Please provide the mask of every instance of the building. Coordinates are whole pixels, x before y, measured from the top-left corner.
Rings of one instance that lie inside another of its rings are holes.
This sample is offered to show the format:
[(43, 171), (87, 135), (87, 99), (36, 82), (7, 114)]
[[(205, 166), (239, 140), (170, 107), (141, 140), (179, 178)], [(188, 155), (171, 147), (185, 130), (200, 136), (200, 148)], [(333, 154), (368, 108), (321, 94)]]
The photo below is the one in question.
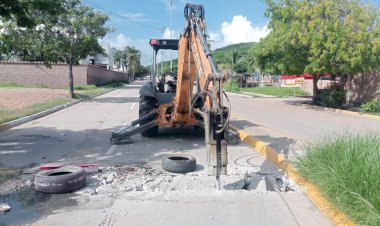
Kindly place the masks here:
[(89, 56), (81, 61), (81, 64), (90, 64), (99, 66), (105, 68), (109, 70), (113, 70), (113, 63), (114, 65), (113, 59), (113, 55), (112, 50), (109, 43), (100, 43), (102, 47), (105, 51), (105, 53), (104, 55), (100, 54), (98, 54), (94, 56)]

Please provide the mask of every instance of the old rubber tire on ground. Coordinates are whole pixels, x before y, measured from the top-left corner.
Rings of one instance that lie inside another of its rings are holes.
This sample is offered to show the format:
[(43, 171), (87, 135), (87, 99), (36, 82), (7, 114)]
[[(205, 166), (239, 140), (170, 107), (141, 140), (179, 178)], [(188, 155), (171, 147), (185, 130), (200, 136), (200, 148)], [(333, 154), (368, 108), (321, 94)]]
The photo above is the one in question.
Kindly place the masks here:
[(56, 194), (63, 193), (67, 193), (75, 191), (85, 186), (86, 182), (86, 174), (83, 168), (76, 166), (65, 166), (60, 168), (51, 170), (47, 170), (38, 172), (35, 176), (34, 185), (35, 190), (45, 193), (52, 193)]
[(194, 171), (196, 167), (196, 160), (193, 156), (187, 155), (170, 155), (162, 158), (161, 164), (163, 169), (169, 172), (176, 173), (186, 173)]
[[(147, 96), (140, 96), (139, 109), (139, 118), (140, 118), (146, 115), (156, 108), (156, 106), (157, 102), (155, 98)], [(158, 126), (156, 126), (143, 132), (141, 132), (141, 135), (147, 137), (152, 137), (157, 135), (158, 131)], [(150, 118), (141, 122), (140, 121), (140, 126), (145, 124), (149, 122), (154, 119), (154, 116), (151, 117), (153, 118)]]

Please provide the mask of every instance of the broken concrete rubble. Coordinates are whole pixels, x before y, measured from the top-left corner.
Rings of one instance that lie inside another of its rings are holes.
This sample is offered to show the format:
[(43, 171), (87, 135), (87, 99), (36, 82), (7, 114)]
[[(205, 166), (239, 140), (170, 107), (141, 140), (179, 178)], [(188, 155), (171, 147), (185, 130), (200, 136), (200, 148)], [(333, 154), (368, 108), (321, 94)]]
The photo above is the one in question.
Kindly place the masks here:
[(0, 213), (4, 213), (9, 211), (11, 208), (9, 204), (7, 203), (1, 203), (0, 206)]
[[(150, 165), (138, 166), (120, 166), (106, 167), (104, 171), (94, 174), (88, 175), (87, 184), (86, 188), (76, 193), (91, 197), (95, 195), (104, 195), (108, 196), (126, 193), (131, 193), (132, 195), (137, 192), (154, 192), (177, 191), (199, 190), (200, 189), (212, 192), (215, 191), (215, 184), (213, 180), (206, 172), (198, 171), (185, 174), (174, 174), (161, 170), (153, 169)], [(224, 177), (224, 190), (242, 190), (263, 192), (270, 191), (292, 191), (294, 188), (289, 189), (288, 183), (283, 182), (283, 186), (279, 186), (277, 190), (267, 189), (266, 178), (268, 175), (276, 181), (276, 178), (281, 178), (276, 171), (264, 174), (260, 171), (247, 172), (243, 174), (231, 170), (229, 175)]]

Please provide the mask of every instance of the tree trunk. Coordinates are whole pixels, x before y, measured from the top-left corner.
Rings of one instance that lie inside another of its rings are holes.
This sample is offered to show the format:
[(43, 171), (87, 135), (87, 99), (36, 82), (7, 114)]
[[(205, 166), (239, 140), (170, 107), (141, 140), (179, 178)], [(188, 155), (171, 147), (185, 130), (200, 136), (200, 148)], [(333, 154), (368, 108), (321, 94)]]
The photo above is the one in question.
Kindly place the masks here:
[(312, 104), (316, 105), (318, 102), (318, 76), (314, 74), (313, 77), (313, 95)]
[(128, 77), (128, 83), (131, 83), (131, 76), (129, 72), (130, 70), (128, 66), (126, 66), (126, 73)]
[(74, 88), (73, 73), (73, 65), (71, 61), (68, 63), (69, 71), (69, 94), (71, 98), (74, 98)]

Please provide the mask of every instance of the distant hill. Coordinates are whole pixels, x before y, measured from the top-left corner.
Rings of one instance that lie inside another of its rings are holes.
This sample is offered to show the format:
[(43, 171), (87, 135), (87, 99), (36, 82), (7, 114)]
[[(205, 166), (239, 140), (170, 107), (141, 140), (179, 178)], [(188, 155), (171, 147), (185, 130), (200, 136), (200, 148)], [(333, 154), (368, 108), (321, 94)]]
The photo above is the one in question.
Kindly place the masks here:
[[(249, 51), (254, 43), (250, 42), (252, 43), (243, 43), (235, 44), (220, 48), (213, 51), (212, 52), (214, 61), (220, 71), (221, 70), (228, 68), (232, 68), (234, 64), (238, 63), (239, 61), (243, 59), (247, 56)], [(168, 72), (170, 68), (170, 61), (164, 61), (164, 65), (163, 70), (164, 72)], [(177, 68), (178, 60), (176, 59), (174, 60), (173, 61), (173, 68)]]
[(248, 56), (250, 50), (254, 44), (255, 43), (249, 42), (251, 43), (242, 43), (230, 45), (222, 48), (217, 49), (213, 52), (213, 56), (215, 63), (217, 66), (219, 70), (231, 68), (233, 68), (237, 69), (234, 65), (238, 64), (241, 65), (239, 66), (244, 65), (244, 67), (247, 67), (246, 70), (242, 69), (241, 68), (239, 73), (246, 72), (249, 70), (244, 59)]
[(252, 47), (253, 43), (251, 42), (247, 43), (243, 43), (235, 44), (220, 48), (213, 51), (213, 56), (215, 60), (223, 59), (224, 56), (232, 55), (233, 52), (238, 52), (239, 56), (243, 56), (247, 54), (250, 48)]

